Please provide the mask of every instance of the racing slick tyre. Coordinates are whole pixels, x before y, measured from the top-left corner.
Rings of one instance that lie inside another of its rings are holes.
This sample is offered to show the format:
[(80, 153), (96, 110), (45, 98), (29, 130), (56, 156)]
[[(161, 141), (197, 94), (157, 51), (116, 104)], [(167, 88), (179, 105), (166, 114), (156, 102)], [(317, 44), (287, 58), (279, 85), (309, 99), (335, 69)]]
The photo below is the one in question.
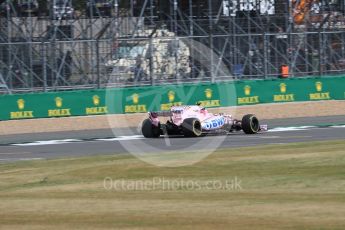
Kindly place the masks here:
[(202, 135), (202, 130), (201, 123), (198, 119), (194, 118), (186, 118), (182, 124), (182, 130), (185, 137), (198, 137)]
[(160, 135), (160, 127), (157, 127), (153, 125), (150, 119), (145, 119), (142, 124), (142, 133), (145, 138), (158, 138)]
[(256, 134), (260, 129), (259, 121), (257, 117), (256, 116), (252, 114), (247, 114), (249, 115), (245, 115), (242, 119), (242, 124), (241, 122), (242, 127), (242, 131), (243, 130), (245, 134)]

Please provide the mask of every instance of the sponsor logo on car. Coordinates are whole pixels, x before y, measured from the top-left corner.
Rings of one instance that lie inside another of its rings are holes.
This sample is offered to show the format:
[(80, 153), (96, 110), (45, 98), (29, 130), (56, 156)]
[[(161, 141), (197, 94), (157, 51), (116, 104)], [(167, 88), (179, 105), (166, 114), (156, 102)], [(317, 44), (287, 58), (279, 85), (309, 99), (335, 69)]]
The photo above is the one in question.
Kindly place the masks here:
[(225, 121), (224, 117), (219, 117), (214, 119), (212, 119), (203, 123), (202, 126), (203, 129), (208, 130), (217, 129), (222, 127), (223, 125), (224, 127)]

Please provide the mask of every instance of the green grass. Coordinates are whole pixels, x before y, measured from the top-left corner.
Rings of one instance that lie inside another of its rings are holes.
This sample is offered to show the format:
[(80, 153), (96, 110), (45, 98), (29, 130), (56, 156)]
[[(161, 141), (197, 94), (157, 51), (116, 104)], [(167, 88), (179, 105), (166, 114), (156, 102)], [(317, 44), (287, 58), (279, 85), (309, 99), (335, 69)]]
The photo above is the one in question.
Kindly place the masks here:
[[(0, 229), (97, 229), (116, 228), (139, 229), (310, 229), (344, 229), (345, 222), (345, 141), (338, 141), (268, 146), (220, 150), (195, 165), (177, 168), (161, 168), (150, 165), (128, 155), (108, 156), (97, 156), (84, 158), (21, 162), (0, 165)], [(145, 189), (121, 188), (105, 189), (103, 183), (106, 176), (128, 185), (148, 183)], [(241, 187), (226, 189), (216, 189), (209, 186), (213, 180), (223, 185), (236, 179)], [(166, 186), (156, 183), (158, 179), (165, 181)], [(192, 187), (187, 185), (188, 181), (198, 186)], [(155, 185), (149, 184), (152, 180), (157, 180)], [(177, 182), (168, 188), (168, 183)]]

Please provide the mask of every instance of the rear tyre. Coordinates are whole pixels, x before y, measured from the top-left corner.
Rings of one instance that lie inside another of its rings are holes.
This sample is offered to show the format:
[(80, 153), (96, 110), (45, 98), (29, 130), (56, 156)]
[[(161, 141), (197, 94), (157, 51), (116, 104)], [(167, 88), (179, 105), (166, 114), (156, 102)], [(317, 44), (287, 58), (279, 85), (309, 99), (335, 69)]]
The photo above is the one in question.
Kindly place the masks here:
[(202, 130), (201, 123), (198, 119), (194, 118), (186, 118), (182, 124), (182, 127), (183, 133), (185, 137), (200, 137), (202, 134)]
[(158, 138), (160, 135), (160, 127), (157, 127), (153, 125), (150, 119), (146, 119), (143, 121), (142, 128), (142, 133), (145, 138)]
[(259, 121), (257, 117), (256, 116), (252, 114), (247, 114), (249, 115), (245, 115), (242, 119), (242, 124), (241, 122), (242, 128), (242, 130), (247, 134), (256, 134), (260, 129)]

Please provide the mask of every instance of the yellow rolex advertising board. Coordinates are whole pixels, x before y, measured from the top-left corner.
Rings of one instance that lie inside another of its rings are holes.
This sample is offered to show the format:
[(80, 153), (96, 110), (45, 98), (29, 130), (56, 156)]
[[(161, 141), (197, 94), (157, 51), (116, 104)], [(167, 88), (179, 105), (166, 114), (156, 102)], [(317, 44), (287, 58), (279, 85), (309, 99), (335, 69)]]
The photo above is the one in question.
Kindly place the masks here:
[(10, 119), (23, 119), (34, 118), (34, 113), (33, 111), (25, 110), (25, 100), (23, 99), (18, 99), (17, 102), (17, 111), (10, 111)]
[(199, 101), (200, 105), (204, 107), (210, 108), (215, 107), (220, 107), (220, 100), (218, 95), (215, 95), (216, 91), (217, 92), (213, 87), (213, 89), (211, 87), (204, 89), (204, 94), (202, 100)]
[[(162, 101), (160, 105), (160, 109), (161, 111), (165, 111), (170, 110), (171, 107), (174, 106), (179, 106), (183, 105), (183, 102), (181, 101), (177, 101), (179, 95), (177, 95), (176, 91), (172, 90), (169, 90), (166, 95), (163, 95)], [(166, 104), (165, 101), (166, 101), (164, 97), (165, 96), (167, 100), (168, 98), (168, 102)]]
[(92, 102), (93, 105), (89, 107), (86, 107), (85, 111), (86, 115), (95, 115), (108, 114), (108, 107), (104, 105), (104, 97), (102, 100), (100, 96), (96, 94), (89, 98), (93, 101)]
[(322, 81), (319, 81), (315, 82), (315, 92), (309, 94), (310, 101), (311, 100), (330, 100), (331, 98), (331, 93), (329, 91), (325, 91), (324, 88), (323, 83)]
[(125, 113), (143, 113), (147, 112), (147, 104), (141, 103), (141, 96), (139, 91), (138, 93), (134, 93), (128, 97), (126, 98), (125, 103), (125, 110), (124, 108)]
[(278, 85), (277, 83), (277, 86), (279, 86), (280, 93), (278, 94), (273, 95), (273, 101), (276, 102), (291, 102), (295, 101), (295, 94), (293, 93), (288, 93), (288, 87), (287, 83), (281, 83)]
[[(260, 103), (260, 96), (253, 92), (255, 88), (255, 84), (250, 84), (252, 85), (246, 85), (242, 88), (242, 92), (241, 93), (241, 89), (237, 90), (238, 97), (237, 100), (238, 105), (245, 105), (252, 104), (256, 104)], [(256, 90), (255, 92), (257, 92)]]
[(62, 117), (71, 116), (71, 108), (64, 108), (63, 103), (64, 103), (63, 100), (65, 100), (61, 97), (55, 97), (54, 100), (55, 108), (49, 109), (48, 110), (48, 117)]

